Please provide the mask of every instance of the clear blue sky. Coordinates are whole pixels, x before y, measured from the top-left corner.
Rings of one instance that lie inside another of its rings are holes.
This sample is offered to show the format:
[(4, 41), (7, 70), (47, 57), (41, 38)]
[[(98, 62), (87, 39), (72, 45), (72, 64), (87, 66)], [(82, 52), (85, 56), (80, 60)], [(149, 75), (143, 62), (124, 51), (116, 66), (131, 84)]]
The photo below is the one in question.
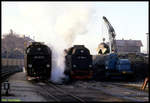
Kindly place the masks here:
[[(85, 34), (76, 36), (75, 40), (74, 40), (73, 44), (80, 43), (82, 43), (89, 47), (92, 52), (95, 53), (95, 49), (97, 46), (101, 41), (103, 37), (108, 37), (107, 32), (107, 30), (103, 21), (102, 16), (106, 16), (114, 28), (117, 34), (116, 39), (120, 39), (124, 38), (125, 39), (142, 40), (143, 45), (144, 45), (141, 50), (145, 52), (147, 48), (146, 35), (145, 33), (148, 33), (149, 22), (149, 15), (148, 11), (149, 5), (148, 7), (148, 2), (75, 2), (77, 3), (71, 2), (40, 2), (39, 4), (35, 4), (30, 2), (26, 5), (26, 2), (2, 2), (2, 34), (7, 33), (8, 33), (10, 29), (12, 29), (16, 32), (22, 34), (33, 36), (35, 36), (36, 40), (43, 41), (43, 40), (48, 41), (48, 39), (44, 37), (46, 34), (51, 33), (51, 36), (54, 30), (53, 29), (55, 24), (55, 20), (59, 15), (64, 13), (67, 12), (66, 6), (67, 7), (78, 8), (79, 6), (83, 6), (87, 8), (92, 10), (92, 16), (90, 17), (88, 25), (87, 24), (88, 32)], [(42, 27), (42, 25), (48, 26), (50, 28), (44, 28), (40, 30), (38, 29)], [(29, 9), (27, 5), (30, 4)], [(37, 19), (39, 22), (38, 24), (36, 21)], [(51, 28), (50, 32), (48, 29)], [(33, 18), (31, 19), (28, 18)]]

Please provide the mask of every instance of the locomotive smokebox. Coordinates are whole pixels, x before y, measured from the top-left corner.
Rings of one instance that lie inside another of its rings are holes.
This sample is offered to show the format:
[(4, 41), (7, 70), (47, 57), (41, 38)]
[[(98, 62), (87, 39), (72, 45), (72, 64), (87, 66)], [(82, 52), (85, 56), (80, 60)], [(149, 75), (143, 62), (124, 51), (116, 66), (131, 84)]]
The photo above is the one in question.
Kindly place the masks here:
[(74, 46), (68, 49), (67, 50), (67, 55), (65, 57), (66, 61), (65, 59), (66, 68), (64, 73), (70, 77), (72, 79), (90, 79), (92, 76), (92, 57), (88, 48), (87, 48), (83, 45), (74, 45)]

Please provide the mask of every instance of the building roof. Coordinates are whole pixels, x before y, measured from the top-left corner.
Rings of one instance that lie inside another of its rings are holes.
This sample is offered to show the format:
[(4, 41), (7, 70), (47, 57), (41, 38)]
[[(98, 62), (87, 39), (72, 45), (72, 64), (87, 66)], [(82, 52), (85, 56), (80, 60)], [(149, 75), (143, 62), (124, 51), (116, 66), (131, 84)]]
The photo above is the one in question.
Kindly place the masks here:
[(29, 37), (25, 36), (27, 37), (24, 37), (24, 40), (32, 42), (36, 42), (34, 40)]
[[(142, 44), (141, 40), (116, 40), (116, 45), (119, 46), (136, 46), (140, 47), (144, 45)], [(109, 42), (105, 43), (108, 44), (109, 44)]]
[(140, 47), (144, 45), (142, 44), (141, 40), (116, 40), (116, 45), (119, 46), (126, 46), (124, 45), (129, 46), (139, 46)]

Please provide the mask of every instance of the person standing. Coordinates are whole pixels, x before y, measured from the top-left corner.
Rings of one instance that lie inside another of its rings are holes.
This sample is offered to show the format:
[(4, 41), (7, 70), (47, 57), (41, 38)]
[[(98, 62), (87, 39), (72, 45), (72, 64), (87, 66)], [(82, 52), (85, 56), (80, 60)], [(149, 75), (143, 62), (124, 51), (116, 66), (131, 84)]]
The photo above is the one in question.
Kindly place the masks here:
[(99, 45), (99, 49), (100, 47), (98, 54), (105, 54), (109, 53), (109, 47), (106, 45), (108, 44), (102, 43)]

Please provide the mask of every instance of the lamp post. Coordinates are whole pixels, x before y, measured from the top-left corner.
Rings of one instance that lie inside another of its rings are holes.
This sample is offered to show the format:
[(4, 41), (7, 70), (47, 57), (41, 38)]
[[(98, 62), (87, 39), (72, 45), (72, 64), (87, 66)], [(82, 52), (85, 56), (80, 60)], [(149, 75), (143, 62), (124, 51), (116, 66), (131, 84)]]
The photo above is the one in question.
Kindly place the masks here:
[(4, 82), (4, 85), (5, 95), (8, 96), (10, 87), (10, 85), (8, 81)]
[(146, 33), (147, 37), (147, 54), (149, 54), (149, 33)]

